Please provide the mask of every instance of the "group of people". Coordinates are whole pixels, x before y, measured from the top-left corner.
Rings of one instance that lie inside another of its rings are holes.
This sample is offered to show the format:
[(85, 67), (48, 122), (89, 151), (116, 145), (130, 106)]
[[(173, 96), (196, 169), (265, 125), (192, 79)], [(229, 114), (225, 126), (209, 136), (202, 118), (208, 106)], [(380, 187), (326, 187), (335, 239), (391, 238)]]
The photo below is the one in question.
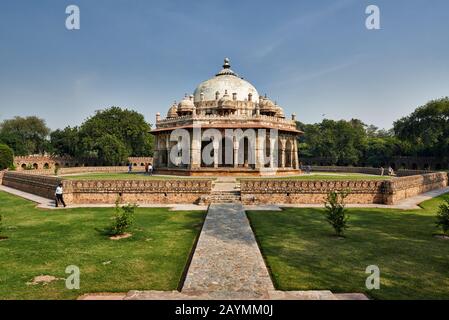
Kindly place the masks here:
[[(153, 175), (153, 169), (154, 171), (152, 164), (150, 163), (145, 163), (145, 174), (152, 175)], [(128, 173), (131, 173), (133, 169), (133, 167), (132, 163), (129, 163), (128, 166)]]
[[(388, 171), (388, 175), (390, 176), (394, 176), (395, 174), (394, 169), (390, 166), (389, 165)], [(381, 172), (381, 176), (384, 176), (385, 172), (385, 169), (382, 167), (380, 168)]]

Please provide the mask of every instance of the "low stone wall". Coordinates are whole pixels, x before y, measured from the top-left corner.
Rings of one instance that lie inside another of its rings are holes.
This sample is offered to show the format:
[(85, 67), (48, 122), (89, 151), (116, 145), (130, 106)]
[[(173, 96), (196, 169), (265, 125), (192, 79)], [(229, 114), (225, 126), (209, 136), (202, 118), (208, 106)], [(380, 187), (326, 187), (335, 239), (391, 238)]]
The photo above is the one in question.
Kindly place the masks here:
[(63, 181), (65, 193), (65, 199), (68, 204), (114, 204), (118, 198), (121, 203), (171, 204), (188, 204), (197, 203), (203, 195), (211, 194), (212, 184), (212, 180), (206, 180), (186, 179), (184, 180), (114, 180), (93, 181), (85, 180), (80, 181), (72, 180), (67, 180)]
[(433, 190), (438, 189), (444, 188), (448, 186), (448, 173), (444, 172), (437, 172), (431, 173), (418, 175), (408, 176), (393, 179), (388, 183), (386, 193), (387, 195), (385, 201), (386, 204), (393, 204), (400, 200), (415, 196), (416, 195)]
[(350, 194), (346, 199), (346, 203), (355, 204), (395, 204), (400, 200), (420, 194), (431, 190), (440, 189), (448, 186), (448, 174), (444, 172), (438, 172), (397, 178), (381, 181), (368, 180), (354, 181), (323, 181), (277, 180), (268, 179), (262, 180), (241, 180), (241, 196), (243, 204), (323, 204), (329, 191), (338, 191), (349, 190)]
[[(353, 167), (347, 166), (349, 167), (339, 166), (311, 166), (312, 172), (322, 172), (345, 173), (358, 173), (362, 174), (381, 175), (381, 168), (365, 167)], [(406, 176), (424, 174), (430, 173), (433, 171), (425, 170), (418, 170), (400, 169), (394, 172), (399, 177)], [(388, 174), (388, 168), (384, 168), (384, 175), (387, 176)]]
[(31, 175), (22, 173), (14, 172), (6, 172), (3, 177), (2, 184), (6, 186), (50, 199), (54, 199), (55, 190), (57, 186), (62, 180), (61, 178), (57, 177), (43, 176)]
[[(107, 166), (103, 167), (74, 167), (60, 168), (58, 171), (58, 176), (71, 174), (86, 173), (113, 173), (128, 172), (128, 166)], [(55, 176), (55, 169), (38, 169), (36, 170), (29, 170), (19, 171), (22, 173), (32, 175), (50, 175)], [(132, 172), (144, 172), (144, 167), (133, 167)]]
[(323, 204), (328, 193), (335, 190), (341, 191), (346, 190), (352, 191), (346, 200), (347, 203), (367, 204), (378, 203), (384, 203), (385, 199), (384, 191), (386, 181), (379, 181), (375, 180), (365, 181), (317, 181), (285, 180), (274, 180), (270, 179), (260, 180), (244, 180), (240, 180), (241, 186), (241, 194), (242, 202), (249, 205), (254, 204)]

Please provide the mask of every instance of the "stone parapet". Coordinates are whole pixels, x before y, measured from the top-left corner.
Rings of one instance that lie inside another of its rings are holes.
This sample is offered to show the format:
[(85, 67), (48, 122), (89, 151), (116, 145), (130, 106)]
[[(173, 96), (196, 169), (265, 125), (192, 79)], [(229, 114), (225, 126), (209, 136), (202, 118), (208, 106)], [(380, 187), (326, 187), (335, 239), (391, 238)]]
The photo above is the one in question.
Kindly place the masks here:
[(3, 185), (19, 190), (37, 195), (46, 198), (50, 199), (54, 199), (55, 195), (55, 190), (57, 186), (62, 180), (61, 178), (57, 177), (44, 176), (32, 175), (22, 173), (14, 172), (6, 172), (3, 177), (2, 182)]
[(443, 188), (448, 186), (448, 174), (444, 172), (437, 172), (411, 176), (400, 177), (382, 181), (365, 180), (355, 181), (329, 181), (325, 180), (317, 181), (273, 180), (274, 179), (241, 180), (241, 197), (243, 204), (321, 204), (325, 201), (327, 194), (331, 191), (342, 191), (346, 190), (350, 192), (349, 196), (346, 199), (346, 203), (355, 204), (395, 204), (400, 200), (420, 194), (429, 191)]
[(212, 185), (212, 180), (186, 179), (184, 180), (103, 180), (104, 181), (96, 180), (67, 180), (63, 181), (66, 200), (68, 203), (79, 204), (108, 204), (115, 203), (118, 198), (120, 203), (173, 204), (188, 204), (197, 203), (202, 195), (211, 193)]
[(407, 176), (402, 177), (393, 179), (388, 183), (387, 187), (385, 200), (385, 204), (395, 204), (400, 200), (415, 196), (419, 194), (427, 192), (432, 190), (444, 188), (448, 186), (448, 173), (444, 172), (437, 172), (431, 173), (417, 175)]

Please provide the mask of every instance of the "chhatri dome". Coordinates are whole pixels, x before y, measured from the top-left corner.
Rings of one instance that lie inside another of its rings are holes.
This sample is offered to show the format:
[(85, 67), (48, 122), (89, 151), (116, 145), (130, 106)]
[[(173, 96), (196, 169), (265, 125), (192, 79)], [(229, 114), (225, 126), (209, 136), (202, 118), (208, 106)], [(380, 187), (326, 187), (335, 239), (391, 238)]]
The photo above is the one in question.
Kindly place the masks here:
[(248, 100), (248, 95), (252, 94), (252, 101), (258, 102), (259, 95), (256, 89), (252, 84), (238, 76), (231, 68), (229, 59), (225, 58), (223, 69), (212, 78), (201, 83), (194, 92), (194, 102), (215, 100), (217, 91), (221, 95), (223, 95), (226, 89), (231, 95), (236, 93), (236, 100), (241, 101)]
[[(150, 132), (155, 136), (154, 164), (156, 171), (163, 174), (206, 175), (224, 174), (229, 175), (255, 175), (266, 174), (267, 169), (274, 174), (287, 174), (299, 172), (299, 162), (297, 146), (297, 138), (302, 132), (297, 130), (295, 114), (289, 120), (281, 107), (266, 96), (260, 96), (252, 84), (238, 76), (231, 68), (229, 59), (225, 58), (223, 69), (212, 78), (201, 83), (191, 96), (187, 94), (179, 103), (174, 103), (168, 110), (166, 118), (162, 120), (160, 112), (156, 117), (156, 128)], [(172, 134), (178, 133), (177, 129), (187, 130), (191, 138), (190, 145), (189, 163), (184, 163), (179, 159), (172, 160), (172, 151), (177, 142), (173, 140)], [(217, 142), (213, 137), (213, 163), (206, 161), (202, 158), (204, 153), (212, 150), (206, 149), (209, 142), (207, 137), (204, 141), (202, 135), (207, 134), (209, 128), (222, 135)], [(249, 134), (244, 137), (234, 133), (247, 130)], [(277, 133), (277, 138), (271, 137), (270, 133), (274, 128)], [(225, 134), (230, 131), (235, 134), (230, 137)], [(197, 135), (198, 131), (193, 129), (199, 129), (201, 134)]]

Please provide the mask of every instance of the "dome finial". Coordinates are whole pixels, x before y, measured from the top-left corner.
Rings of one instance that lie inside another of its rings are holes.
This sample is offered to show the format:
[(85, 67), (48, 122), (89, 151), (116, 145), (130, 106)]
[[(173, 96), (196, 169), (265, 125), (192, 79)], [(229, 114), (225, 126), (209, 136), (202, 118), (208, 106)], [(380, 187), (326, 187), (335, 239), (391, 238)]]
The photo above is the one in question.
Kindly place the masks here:
[(230, 60), (229, 58), (225, 58), (224, 61), (224, 63), (223, 68), (225, 69), (229, 69), (231, 67), (230, 64)]

